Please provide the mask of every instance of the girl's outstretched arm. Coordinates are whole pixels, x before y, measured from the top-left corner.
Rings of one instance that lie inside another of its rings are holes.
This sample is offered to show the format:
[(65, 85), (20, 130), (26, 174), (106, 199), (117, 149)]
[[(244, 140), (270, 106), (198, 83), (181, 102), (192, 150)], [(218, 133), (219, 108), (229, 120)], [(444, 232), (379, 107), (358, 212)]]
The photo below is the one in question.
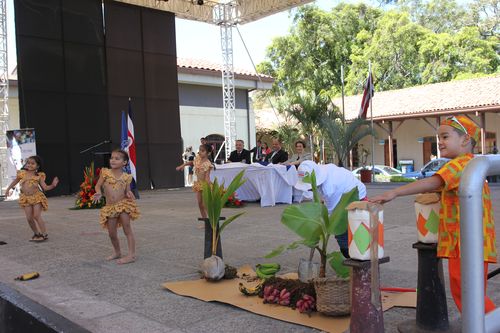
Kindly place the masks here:
[(7, 188), (5, 192), (6, 193), (6, 197), (10, 196), (10, 191), (18, 184), (21, 179), (22, 178), (16, 177), (16, 179), (12, 181), (10, 185)]
[(179, 171), (183, 169), (185, 169), (183, 168), (187, 166), (191, 166), (193, 165), (193, 161), (188, 161), (176, 167), (176, 170)]
[(40, 185), (44, 191), (48, 191), (53, 189), (57, 186), (59, 181), (58, 177), (54, 177), (53, 181), (52, 181), (51, 185), (47, 185), (45, 181), (45, 177), (40, 177), (40, 182), (39, 180)]
[(439, 190), (443, 186), (444, 182), (442, 178), (436, 174), (431, 177), (419, 180), (409, 184), (393, 189), (371, 198), (369, 198), (369, 202), (385, 203), (390, 201), (397, 197), (421, 193), (431, 192)]

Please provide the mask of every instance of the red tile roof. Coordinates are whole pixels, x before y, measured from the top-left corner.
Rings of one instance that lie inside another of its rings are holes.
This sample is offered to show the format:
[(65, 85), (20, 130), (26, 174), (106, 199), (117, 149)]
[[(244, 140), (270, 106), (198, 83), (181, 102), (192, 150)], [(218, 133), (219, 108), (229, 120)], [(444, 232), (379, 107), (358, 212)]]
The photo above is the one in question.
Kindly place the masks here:
[[(219, 63), (215, 63), (204, 60), (199, 59), (195, 59), (177, 58), (178, 73), (189, 73), (211, 75), (217, 76), (221, 76), (222, 70), (222, 65)], [(265, 82), (274, 82), (274, 79), (270, 76), (261, 74), (257, 75), (255, 71), (245, 70), (247, 69), (234, 68), (235, 78), (248, 79), (258, 81), (258, 75)]]
[[(500, 112), (500, 75), (493, 77), (487, 77), (438, 83), (412, 87), (403, 89), (380, 92), (376, 92), (373, 98), (373, 119), (380, 119), (417, 118), (423, 115), (434, 115), (485, 111)], [(345, 97), (345, 110), (347, 120), (357, 118), (360, 108), (362, 95)], [(342, 98), (337, 98), (332, 101), (341, 109), (342, 105)], [(367, 117), (371, 115), (369, 109)]]

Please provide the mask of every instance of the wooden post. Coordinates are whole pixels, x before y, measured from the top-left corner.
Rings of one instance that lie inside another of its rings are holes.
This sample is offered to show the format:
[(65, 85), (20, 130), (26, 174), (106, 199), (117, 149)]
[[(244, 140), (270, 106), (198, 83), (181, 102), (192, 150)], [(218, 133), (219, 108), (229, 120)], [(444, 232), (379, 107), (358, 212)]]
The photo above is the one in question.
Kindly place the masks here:
[(480, 114), (480, 122), (481, 130), (480, 128), (481, 140), (481, 152), (483, 155), (487, 153), (486, 150), (486, 132), (485, 125), (486, 119), (486, 115), (484, 112)]
[(388, 124), (389, 128), (388, 143), (389, 163), (390, 168), (391, 167), (394, 167), (393, 148), (393, 125), (392, 121), (389, 121)]

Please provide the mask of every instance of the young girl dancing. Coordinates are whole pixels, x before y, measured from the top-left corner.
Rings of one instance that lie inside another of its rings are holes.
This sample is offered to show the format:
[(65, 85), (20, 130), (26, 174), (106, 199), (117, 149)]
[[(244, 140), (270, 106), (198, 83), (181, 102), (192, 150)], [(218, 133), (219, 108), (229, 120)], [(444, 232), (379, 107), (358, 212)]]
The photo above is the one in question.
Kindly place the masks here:
[[(129, 163), (129, 157), (126, 151), (118, 149), (113, 151), (110, 160), (110, 169), (105, 168), (101, 169), (100, 177), (95, 187), (96, 191), (93, 197), (93, 202), (98, 202), (102, 197), (101, 189), (103, 189), (106, 200), (106, 205), (100, 210), (100, 223), (103, 228), (108, 230), (109, 236), (114, 249), (114, 254), (108, 257), (107, 260), (119, 259), (117, 264), (125, 264), (135, 262), (135, 240), (130, 221), (139, 218), (139, 211), (135, 202), (135, 197), (130, 187), (132, 179), (132, 175), (123, 172), (123, 168)], [(122, 258), (119, 240), (117, 234), (117, 228), (122, 227), (127, 239), (128, 247), (128, 254)]]
[(56, 187), (59, 181), (55, 176), (50, 186), (45, 183), (46, 176), (42, 169), (42, 159), (38, 156), (30, 156), (27, 160), (22, 169), (18, 171), (16, 179), (10, 184), (6, 190), (7, 198), (12, 190), (19, 182), (21, 191), (19, 200), (19, 204), (24, 210), (28, 222), (34, 234), (30, 241), (42, 242), (48, 239), (45, 222), (41, 216), (41, 212), (48, 210), (48, 203), (46, 197), (39, 187), (45, 191), (51, 190)]
[(203, 203), (202, 192), (203, 183), (206, 182), (210, 183), (210, 172), (213, 167), (212, 163), (210, 162), (209, 157), (212, 151), (212, 145), (207, 144), (200, 145), (198, 154), (194, 160), (195, 161), (188, 161), (184, 163), (176, 168), (177, 171), (183, 170), (187, 166), (193, 166), (194, 170), (197, 179), (198, 180), (194, 181), (192, 189), (197, 195), (197, 199), (200, 212), (202, 218), (207, 218), (207, 213)]

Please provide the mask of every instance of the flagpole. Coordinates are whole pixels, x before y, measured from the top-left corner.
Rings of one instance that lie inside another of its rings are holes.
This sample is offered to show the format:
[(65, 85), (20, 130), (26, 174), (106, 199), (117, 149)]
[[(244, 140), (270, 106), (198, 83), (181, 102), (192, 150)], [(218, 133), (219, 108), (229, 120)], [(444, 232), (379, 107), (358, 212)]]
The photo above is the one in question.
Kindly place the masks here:
[(341, 67), (341, 78), (342, 96), (342, 105), (343, 121), (345, 125), (345, 113), (344, 92), (344, 68), (342, 64)]
[[(370, 97), (370, 102), (369, 100), (370, 106), (370, 116), (371, 120), (372, 136), (372, 152), (371, 156), (372, 172), (372, 182), (375, 182), (374, 161), (375, 145), (374, 134), (375, 136), (374, 127), (373, 116), (373, 112), (372, 103), (373, 105), (372, 99), (373, 99), (371, 86), (369, 91)], [(370, 60), (368, 64), (369, 66), (369, 75), (371, 78), (372, 81), (373, 79), (371, 68), (371, 62)]]

